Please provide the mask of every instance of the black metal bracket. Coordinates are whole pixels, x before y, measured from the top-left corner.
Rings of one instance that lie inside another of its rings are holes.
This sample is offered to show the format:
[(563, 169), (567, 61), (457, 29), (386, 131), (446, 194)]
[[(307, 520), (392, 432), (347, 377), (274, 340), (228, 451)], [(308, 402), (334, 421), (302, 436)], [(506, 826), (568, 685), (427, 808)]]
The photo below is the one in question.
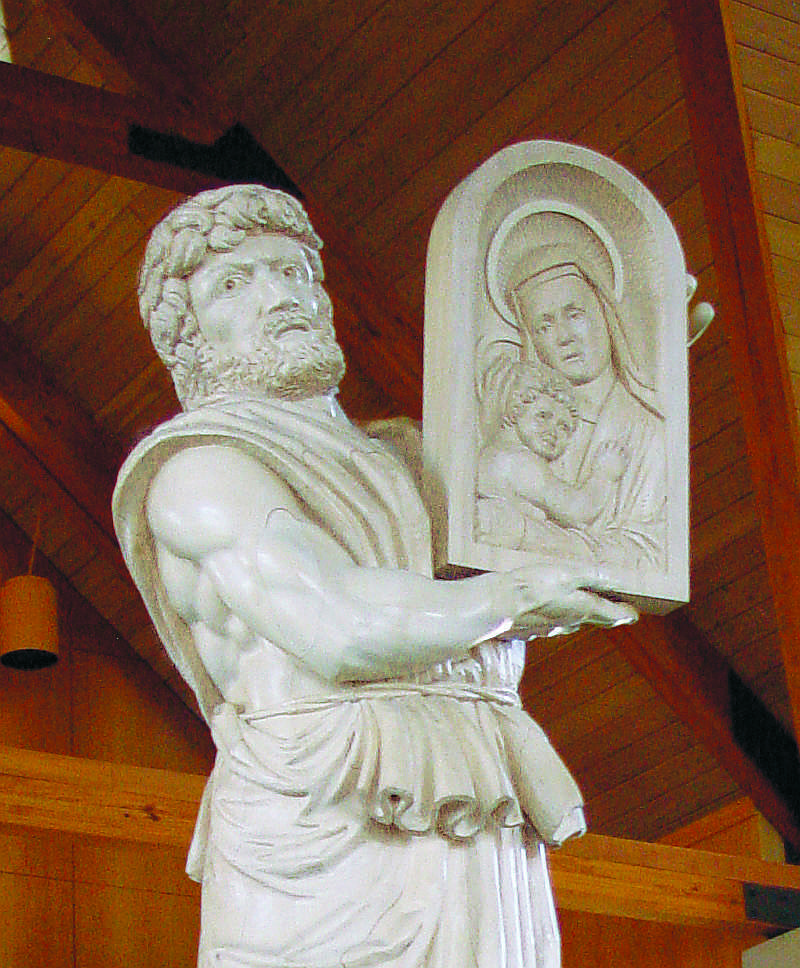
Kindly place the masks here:
[(800, 927), (800, 889), (781, 888), (747, 883), (743, 885), (745, 912), (748, 919), (781, 926), (788, 930)]
[(199, 144), (177, 135), (163, 133), (135, 124), (129, 125), (128, 148), (132, 153), (152, 161), (164, 163), (215, 177), (227, 182), (256, 182), (267, 187), (280, 189), (300, 199), (302, 195), (300, 190), (267, 152), (263, 149), (244, 125), (237, 123), (211, 145)]

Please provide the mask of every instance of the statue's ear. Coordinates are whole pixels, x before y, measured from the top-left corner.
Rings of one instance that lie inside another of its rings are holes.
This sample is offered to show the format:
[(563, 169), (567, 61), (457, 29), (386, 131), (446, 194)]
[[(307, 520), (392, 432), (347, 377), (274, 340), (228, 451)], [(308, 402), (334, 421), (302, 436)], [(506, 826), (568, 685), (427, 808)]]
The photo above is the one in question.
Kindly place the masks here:
[(326, 290), (321, 281), (315, 281), (314, 286), (314, 295), (317, 303), (320, 316), (332, 319), (333, 315), (333, 308), (331, 300)]

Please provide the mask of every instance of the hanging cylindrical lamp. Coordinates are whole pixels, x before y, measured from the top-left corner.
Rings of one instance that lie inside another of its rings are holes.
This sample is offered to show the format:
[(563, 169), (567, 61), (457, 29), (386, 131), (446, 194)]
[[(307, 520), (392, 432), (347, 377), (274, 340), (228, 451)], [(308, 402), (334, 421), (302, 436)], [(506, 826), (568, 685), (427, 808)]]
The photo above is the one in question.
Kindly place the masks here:
[(7, 667), (18, 669), (40, 669), (54, 664), (58, 657), (57, 605), (55, 588), (47, 579), (32, 574), (41, 525), (41, 506), (37, 518), (36, 531), (27, 574), (10, 579), (0, 589), (0, 662)]

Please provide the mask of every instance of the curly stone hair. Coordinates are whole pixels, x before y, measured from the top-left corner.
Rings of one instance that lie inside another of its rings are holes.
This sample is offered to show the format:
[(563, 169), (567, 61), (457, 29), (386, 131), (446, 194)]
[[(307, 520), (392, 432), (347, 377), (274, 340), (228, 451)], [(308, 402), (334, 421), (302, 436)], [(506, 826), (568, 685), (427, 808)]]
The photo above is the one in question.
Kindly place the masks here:
[(320, 254), (321, 244), (301, 203), (284, 192), (258, 185), (233, 185), (203, 192), (176, 207), (154, 229), (146, 247), (139, 277), (138, 295), (141, 315), (157, 353), (170, 371), (181, 403), (191, 397), (196, 366), (199, 331), (191, 309), (187, 280), (210, 251), (217, 253), (231, 251), (248, 236), (273, 232), (295, 239), (305, 249), (319, 292), (321, 306), (330, 306), (321, 284), (324, 276)]
[(507, 429), (516, 425), (524, 406), (532, 402), (542, 395), (548, 396), (566, 407), (570, 414), (574, 426), (577, 422), (579, 415), (575, 399), (567, 382), (554, 371), (543, 366), (523, 362), (514, 364), (509, 374), (509, 393), (506, 400), (501, 426)]

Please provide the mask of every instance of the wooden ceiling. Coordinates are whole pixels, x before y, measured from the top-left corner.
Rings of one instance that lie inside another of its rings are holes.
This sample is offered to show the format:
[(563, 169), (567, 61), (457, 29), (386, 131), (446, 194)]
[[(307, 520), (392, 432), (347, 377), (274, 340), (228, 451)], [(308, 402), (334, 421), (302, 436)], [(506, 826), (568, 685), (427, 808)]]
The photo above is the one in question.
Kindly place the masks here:
[(437, 209), (451, 188), (488, 156), (513, 141), (544, 137), (577, 142), (616, 158), (644, 181), (671, 214), (700, 287), (698, 296), (716, 305), (719, 319), (691, 351), (692, 603), (670, 619), (651, 619), (632, 630), (578, 635), (532, 645), (524, 686), (525, 701), (572, 767), (587, 797), (593, 831), (653, 840), (745, 791), (786, 835), (800, 843), (800, 795), (784, 788), (765, 754), (748, 746), (731, 690), (739, 682), (772, 714), (779, 746), (800, 719), (800, 525), (794, 392), (800, 394), (800, 6), (791, 0), (655, 2), (651, 0), (304, 0), (140, 0), (0, 0), (0, 239), (0, 508), (30, 536), (44, 496), (43, 552), (86, 598), (185, 698), (187, 692), (165, 658), (114, 545), (108, 506), (116, 465), (139, 436), (178, 409), (172, 388), (139, 322), (135, 299), (137, 268), (149, 230), (181, 194), (213, 183), (213, 179), (133, 156), (126, 145), (130, 123), (210, 144), (236, 122), (242, 123), (301, 189), (321, 236), (337, 328), (350, 363), (341, 398), (350, 415), (361, 419), (420, 412), (422, 311), (427, 237)]

